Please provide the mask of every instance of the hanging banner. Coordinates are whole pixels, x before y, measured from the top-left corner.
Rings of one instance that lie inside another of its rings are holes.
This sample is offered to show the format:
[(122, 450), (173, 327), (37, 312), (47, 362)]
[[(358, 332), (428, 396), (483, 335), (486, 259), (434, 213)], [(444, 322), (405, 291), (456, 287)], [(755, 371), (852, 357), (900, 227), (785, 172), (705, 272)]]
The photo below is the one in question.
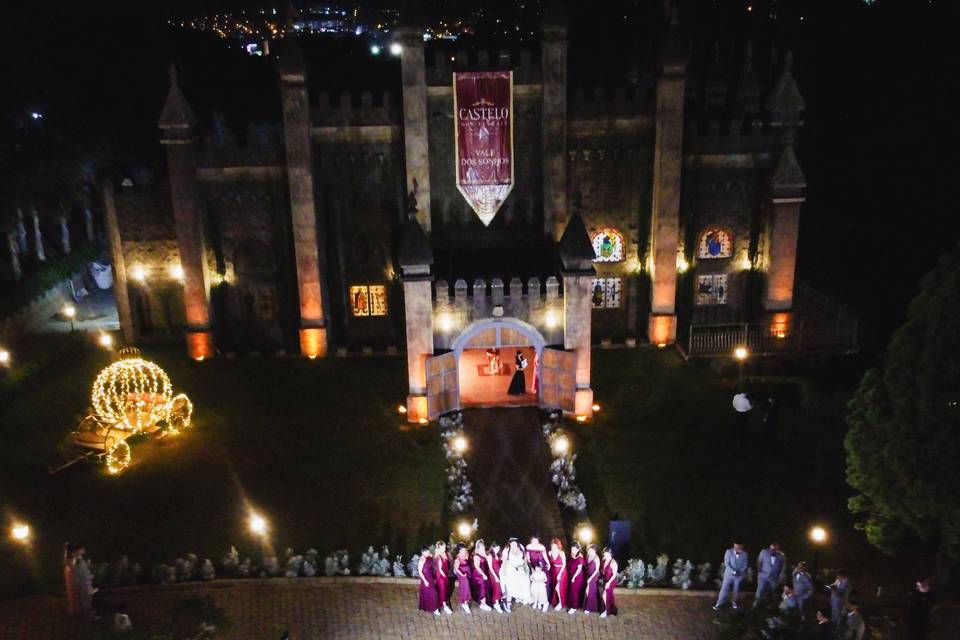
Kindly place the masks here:
[(512, 71), (453, 73), (453, 99), (455, 130), (456, 176), (458, 188), (485, 226), (489, 225), (513, 188), (514, 178), (513, 143)]

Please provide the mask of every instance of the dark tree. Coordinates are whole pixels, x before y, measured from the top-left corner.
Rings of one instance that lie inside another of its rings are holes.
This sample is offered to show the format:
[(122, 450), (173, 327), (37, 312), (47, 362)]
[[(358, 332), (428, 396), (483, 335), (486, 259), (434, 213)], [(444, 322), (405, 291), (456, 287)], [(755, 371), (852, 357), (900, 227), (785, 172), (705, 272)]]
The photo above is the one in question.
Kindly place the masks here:
[(848, 483), (859, 492), (849, 503), (850, 509), (864, 518), (861, 524), (872, 544), (891, 554), (911, 535), (920, 538), (942, 568), (960, 558), (960, 245), (956, 246), (922, 282), (921, 291), (911, 303), (905, 324), (894, 333), (880, 367), (867, 372), (849, 406), (847, 421), (849, 430), (845, 441)]

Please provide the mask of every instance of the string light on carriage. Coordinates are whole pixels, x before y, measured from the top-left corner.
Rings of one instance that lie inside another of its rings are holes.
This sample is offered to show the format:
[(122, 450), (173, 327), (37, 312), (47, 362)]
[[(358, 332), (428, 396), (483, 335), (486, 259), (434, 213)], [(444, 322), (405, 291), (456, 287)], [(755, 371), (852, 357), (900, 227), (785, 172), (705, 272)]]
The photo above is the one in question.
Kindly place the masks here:
[(21, 522), (15, 522), (10, 529), (10, 537), (13, 541), (21, 544), (25, 544), (29, 542), (31, 537), (31, 529), (29, 525)]

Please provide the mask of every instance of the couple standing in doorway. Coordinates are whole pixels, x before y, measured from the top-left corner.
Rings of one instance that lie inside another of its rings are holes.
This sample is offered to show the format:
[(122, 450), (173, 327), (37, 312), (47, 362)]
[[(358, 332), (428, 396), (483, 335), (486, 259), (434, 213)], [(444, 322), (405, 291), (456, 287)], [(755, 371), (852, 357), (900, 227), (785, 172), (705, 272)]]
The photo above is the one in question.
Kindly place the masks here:
[(528, 361), (524, 356), (520, 350), (516, 350), (515, 361), (516, 368), (507, 391), (508, 395), (526, 395), (526, 390), (525, 370), (528, 366)]

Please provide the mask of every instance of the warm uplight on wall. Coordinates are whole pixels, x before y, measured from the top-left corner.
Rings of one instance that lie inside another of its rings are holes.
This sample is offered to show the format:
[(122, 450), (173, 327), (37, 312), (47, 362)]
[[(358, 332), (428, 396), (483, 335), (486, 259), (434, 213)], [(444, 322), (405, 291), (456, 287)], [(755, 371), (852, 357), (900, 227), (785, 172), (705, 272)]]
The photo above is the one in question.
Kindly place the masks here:
[(743, 271), (747, 271), (752, 269), (752, 263), (748, 255), (744, 254), (737, 262), (737, 268)]
[(599, 413), (601, 410), (601, 405), (597, 404), (593, 404), (592, 407), (592, 411), (595, 413)]
[(146, 270), (142, 265), (135, 265), (131, 267), (130, 274), (131, 279), (141, 284), (145, 283), (147, 275)]
[(679, 252), (676, 259), (676, 266), (677, 270), (680, 274), (687, 272), (690, 266), (683, 253)]
[(448, 332), (452, 331), (454, 324), (454, 319), (450, 313), (442, 313), (437, 316), (437, 321), (440, 328), (443, 332)]
[(548, 329), (553, 329), (560, 325), (560, 315), (558, 311), (554, 310), (550, 310), (546, 312), (544, 320), (545, 324)]
[(182, 266), (178, 264), (170, 265), (169, 271), (170, 277), (178, 281), (183, 281), (184, 277), (184, 272)]
[(585, 415), (576, 415), (576, 420), (581, 423), (585, 423), (587, 420), (587, 416)]
[(407, 407), (404, 405), (398, 405), (397, 410), (398, 414), (406, 414), (407, 412)]

